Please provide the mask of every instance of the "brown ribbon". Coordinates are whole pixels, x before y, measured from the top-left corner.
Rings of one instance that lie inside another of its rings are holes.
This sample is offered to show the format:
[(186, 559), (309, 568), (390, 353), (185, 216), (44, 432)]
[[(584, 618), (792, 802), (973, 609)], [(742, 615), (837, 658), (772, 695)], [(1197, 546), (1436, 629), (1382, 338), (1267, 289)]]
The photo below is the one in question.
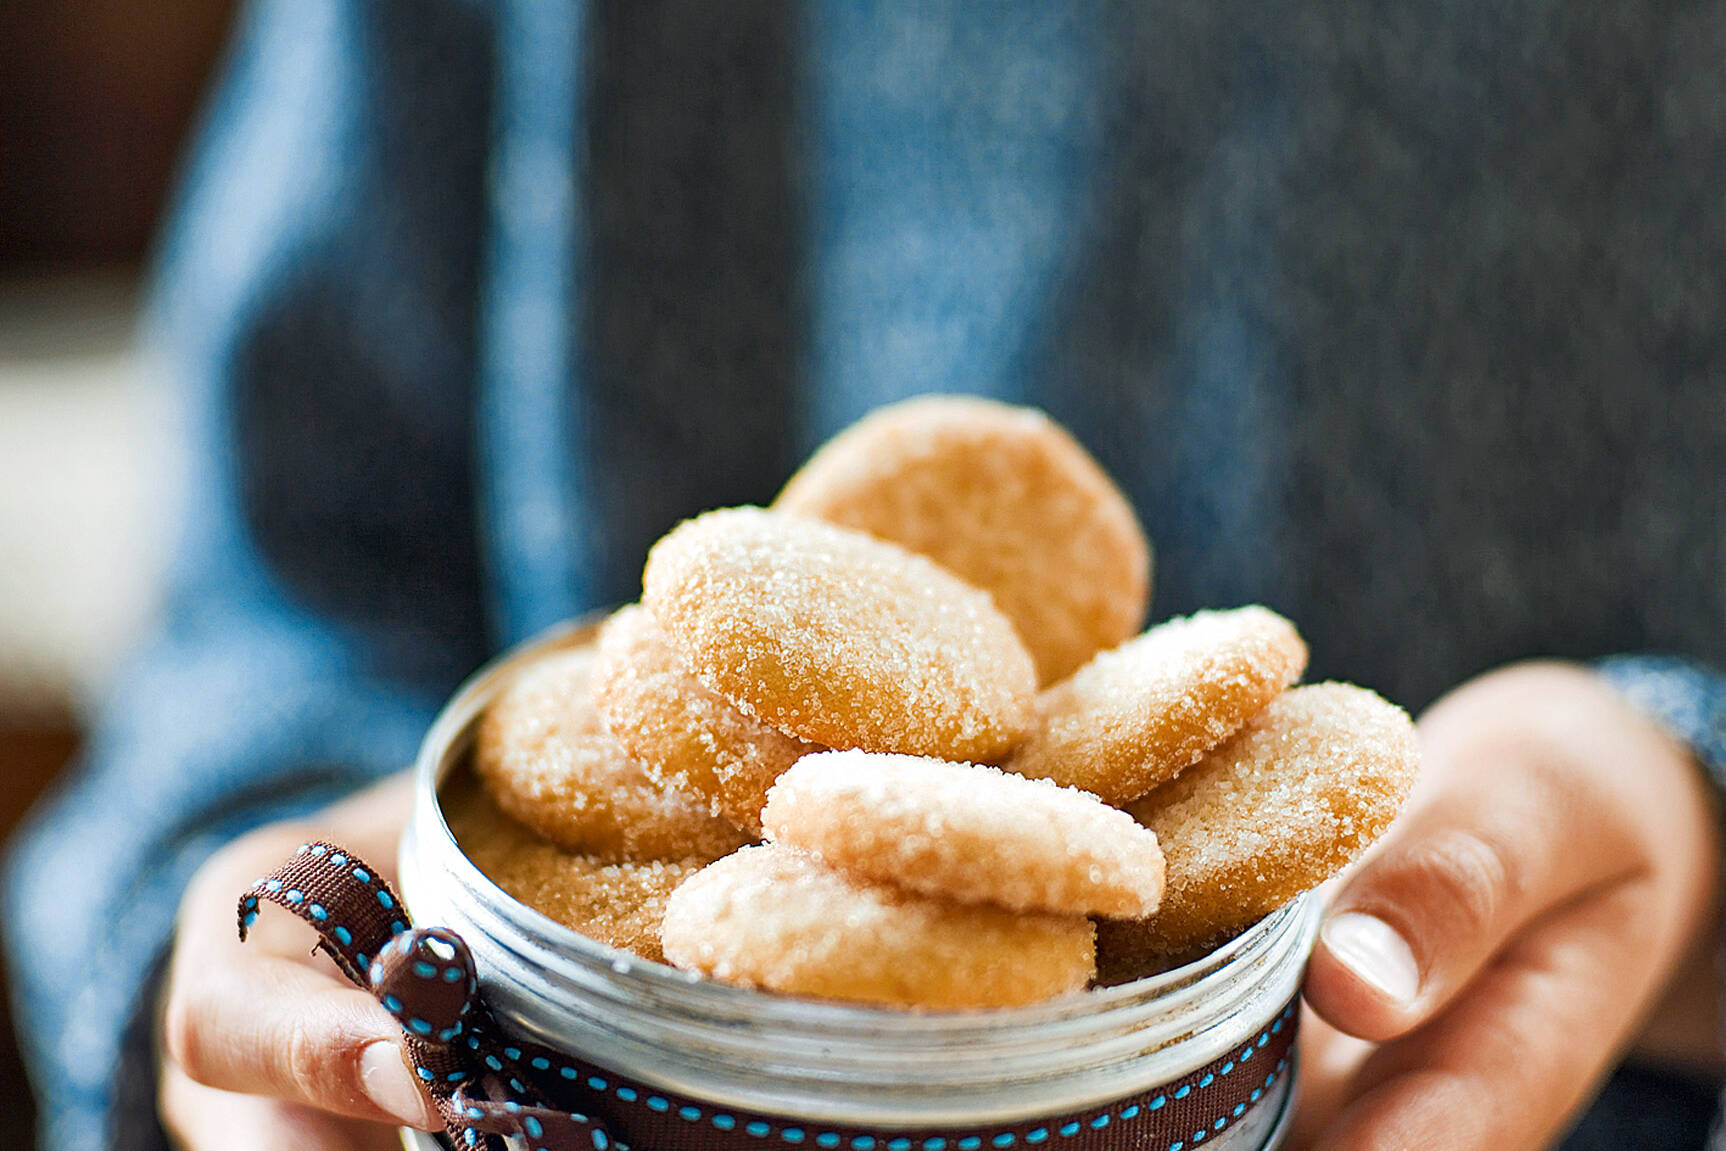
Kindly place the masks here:
[(355, 984), (370, 988), (403, 1027), (408, 1058), (456, 1146), (504, 1151), (506, 1137), (520, 1137), (534, 1151), (661, 1151), (1193, 1151), (1240, 1121), (1256, 1107), (1286, 1070), (1298, 1023), (1298, 1000), (1293, 1000), (1253, 1039), (1180, 1079), (1107, 1105), (983, 1128), (862, 1129), (723, 1108), (664, 1091), (505, 1033), (483, 1001), (471, 953), (457, 934), (445, 928), (413, 928), (398, 896), (368, 864), (334, 844), (314, 841), (252, 887), (239, 903), (239, 934), (243, 941), (264, 900), (286, 908), (318, 930), (320, 946)]

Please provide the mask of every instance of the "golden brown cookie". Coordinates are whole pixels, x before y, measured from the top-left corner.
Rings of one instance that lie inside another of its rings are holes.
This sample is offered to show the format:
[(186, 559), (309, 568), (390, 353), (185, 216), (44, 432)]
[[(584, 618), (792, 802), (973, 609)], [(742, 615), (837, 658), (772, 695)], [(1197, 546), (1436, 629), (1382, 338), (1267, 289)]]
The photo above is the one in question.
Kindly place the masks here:
[(1167, 860), (1167, 883), (1161, 910), (1150, 919), (1100, 924), (1099, 961), (1107, 980), (1141, 970), (1159, 958), (1219, 942), (1335, 874), (1385, 831), (1409, 794), (1418, 771), (1419, 753), (1414, 727), (1405, 712), (1368, 690), (1345, 684), (1329, 683), (1294, 689), (1276, 699), (1227, 745), (1126, 810), (1156, 833)]
[(870, 884), (823, 867), (792, 849), (770, 844), (746, 848), (702, 870), (674, 893), (665, 914), (662, 945), (671, 963), (722, 982), (804, 996), (925, 1009), (961, 1009), (1022, 1005), (1084, 988), (1093, 973), (1093, 928), (1085, 918), (1013, 913), (994, 907), (931, 900), (890, 886)]
[(1143, 620), (1150, 593), (1150, 547), (1129, 502), (1073, 437), (1041, 412), (975, 396), (923, 396), (877, 410), (829, 441), (794, 475), (774, 504), (775, 510), (808, 515), (882, 538), (929, 557), (991, 595), (1025, 640), (1044, 684), (1062, 679), (1101, 650), (1115, 646), (1135, 633)]
[(550, 919), (598, 942), (655, 962), (664, 962), (659, 930), (670, 894), (685, 880), (697, 872), (706, 860), (605, 863), (564, 851), (502, 814), (476, 784), (446, 788), (441, 798), (448, 823), (462, 849), (477, 868), (508, 895)]
[(758, 836), (761, 830), (761, 811), (772, 783), (800, 757), (819, 748), (782, 733), (750, 717), (692, 675), (666, 641), (649, 613), (636, 604), (616, 612), (602, 628), (594, 671), (594, 699), (607, 728), (625, 750), (660, 784), (700, 799), (715, 814)]
[(1004, 755), (1030, 726), (1036, 676), (1028, 652), (989, 597), (925, 558), (871, 537), (810, 519), (744, 507), (710, 512), (681, 524), (653, 547), (645, 568), (643, 602), (678, 655), (701, 681), (761, 721), (800, 739), (821, 745), (984, 761)]
[(985, 767), (916, 757), (845, 751), (815, 754), (799, 760), (772, 789), (763, 818), (769, 839), (803, 850), (825, 866), (936, 898), (997, 905), (1011, 910), (1139, 918), (1155, 911), (1164, 883), (1164, 862), (1154, 834), (1124, 813), (1089, 794)]
[(733, 826), (709, 813), (705, 804), (666, 790), (651, 780), (606, 731), (591, 696), (592, 647), (551, 652), (522, 669), (487, 710), (477, 730), (474, 758), (476, 773), (501, 810), (565, 849), (612, 861), (719, 857), (750, 840)]
[(1262, 607), (1252, 606), (1226, 611), (1207, 611), (1168, 621), (1111, 651), (1102, 653), (1068, 679), (1044, 691), (1038, 699), (1038, 723), (1003, 766), (1016, 773), (1089, 790), (1115, 806), (1130, 802), (1170, 779), (1215, 748), (1300, 677), (1306, 662), (1306, 646), (1288, 620)]

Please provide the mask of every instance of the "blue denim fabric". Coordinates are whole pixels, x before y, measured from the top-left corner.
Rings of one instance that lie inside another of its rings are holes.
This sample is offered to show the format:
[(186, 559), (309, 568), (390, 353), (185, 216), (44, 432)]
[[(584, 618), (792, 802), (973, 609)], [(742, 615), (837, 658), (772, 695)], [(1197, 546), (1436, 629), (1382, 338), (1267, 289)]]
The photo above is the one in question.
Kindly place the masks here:
[(195, 428), (194, 482), (165, 625), (115, 687), (82, 768), (34, 817), (6, 871), (7, 942), (49, 1147), (84, 1149), (145, 1129), (112, 1088), (144, 1081), (148, 1051), (124, 1042), (184, 878), (220, 839), (404, 764), (437, 700), (490, 652), (568, 614), (632, 598), (645, 546), (679, 518), (707, 506), (769, 499), (803, 452), (872, 405), (927, 389), (981, 392), (1040, 404), (1074, 429), (1131, 494), (1158, 548), (1155, 615), (1261, 600), (1299, 621), (1313, 648), (1312, 676), (1352, 678), (1415, 708), (1465, 677), (1517, 656), (1668, 651), (1699, 671), (1660, 679), (1694, 740), (1724, 713), (1709, 669), (1726, 658), (1726, 204), (1718, 195), (1726, 116), (1717, 96), (1726, 3), (1318, 1), (1292, 8), (1239, 0), (853, 2), (462, 0), (254, 0), (245, 16), (163, 246), (154, 318)]
[(1601, 674), (1633, 704), (1691, 749), (1719, 788), (1726, 792), (1726, 679), (1715, 669), (1674, 655), (1611, 656), (1596, 664)]

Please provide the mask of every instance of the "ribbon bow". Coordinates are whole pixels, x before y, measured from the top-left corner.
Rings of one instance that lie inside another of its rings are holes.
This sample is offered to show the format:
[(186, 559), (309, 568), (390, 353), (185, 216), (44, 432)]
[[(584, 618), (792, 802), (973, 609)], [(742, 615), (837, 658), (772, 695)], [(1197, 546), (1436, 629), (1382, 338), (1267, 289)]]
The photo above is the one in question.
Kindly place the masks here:
[(407, 1056), (458, 1147), (505, 1151), (505, 1138), (520, 1137), (535, 1151), (608, 1151), (613, 1140), (602, 1118), (559, 1106), (558, 1099), (591, 1098), (585, 1072), (562, 1053), (504, 1036), (480, 995), (472, 954), (457, 933), (443, 928), (414, 928), (391, 887), (363, 860), (328, 842), (304, 843), (287, 862), (254, 884), (238, 903), (239, 934), (243, 942), (264, 900), (293, 912), (319, 932), (318, 948), (331, 956), (349, 980), (372, 991), (403, 1027)]

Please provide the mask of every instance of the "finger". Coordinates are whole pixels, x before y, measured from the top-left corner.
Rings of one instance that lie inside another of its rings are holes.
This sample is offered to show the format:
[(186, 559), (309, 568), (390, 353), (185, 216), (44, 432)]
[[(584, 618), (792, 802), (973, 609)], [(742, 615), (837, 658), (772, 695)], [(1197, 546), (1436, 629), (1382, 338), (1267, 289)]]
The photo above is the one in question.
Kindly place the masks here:
[(1585, 794), (1575, 775), (1513, 746), (1456, 747), (1441, 738), (1426, 741), (1430, 782), (1417, 803), (1335, 895), (1310, 966), (1304, 992), (1315, 1010), (1343, 1031), (1374, 1041), (1401, 1035), (1441, 1009), (1523, 925), (1585, 892), (1619, 881), (1646, 864), (1614, 805)]
[(225, 1092), (196, 1083), (172, 1067), (164, 1068), (158, 1107), (166, 1129), (176, 1146), (186, 1151), (226, 1151), (237, 1146), (263, 1151), (399, 1151), (401, 1144), (395, 1128), (335, 1116), (283, 1101)]
[[(434, 1129), (442, 1126), (403, 1058), (401, 1028), (369, 993), (351, 987), (326, 960), (311, 956), (316, 934), (289, 914), (262, 916), (248, 944), (238, 941), (232, 910), (238, 894), (291, 853), (307, 834), (306, 827), (284, 824), (262, 829), (236, 841), (212, 858), (199, 872), (183, 900), (162, 1025), (164, 1047), (170, 1059), (194, 1081), (223, 1091), (263, 1095), (363, 1119)], [(387, 841), (408, 795), (399, 777), (324, 812), (319, 825), (350, 841), (365, 842), (393, 854)]]
[(1547, 1147), (1615, 1060), (1644, 1004), (1650, 983), (1640, 952), (1638, 928), (1647, 926), (1646, 891), (1630, 882), (1557, 913), (1518, 938), (1445, 1013), (1417, 1031), (1381, 1048), (1364, 1062), (1352, 1088), (1352, 1098), (1316, 1145), (1348, 1151), (1393, 1147), (1418, 1147), (1446, 1151), (1512, 1151)]
[(246, 963), (214, 964), (192, 979), (179, 975), (186, 961), (177, 954), (162, 1024), (167, 1056), (194, 1081), (220, 1090), (268, 1096), (359, 1118), (434, 1130), (442, 1125), (404, 1059), (400, 1026), (369, 993), (348, 987), (311, 968), (270, 955)]
[(1339, 1032), (1304, 1006), (1298, 1040), (1300, 1070), (1298, 1103), (1287, 1144), (1289, 1151), (1304, 1151), (1317, 1145), (1316, 1139), (1350, 1100), (1349, 1092), (1364, 1061), (1374, 1049), (1374, 1045)]

